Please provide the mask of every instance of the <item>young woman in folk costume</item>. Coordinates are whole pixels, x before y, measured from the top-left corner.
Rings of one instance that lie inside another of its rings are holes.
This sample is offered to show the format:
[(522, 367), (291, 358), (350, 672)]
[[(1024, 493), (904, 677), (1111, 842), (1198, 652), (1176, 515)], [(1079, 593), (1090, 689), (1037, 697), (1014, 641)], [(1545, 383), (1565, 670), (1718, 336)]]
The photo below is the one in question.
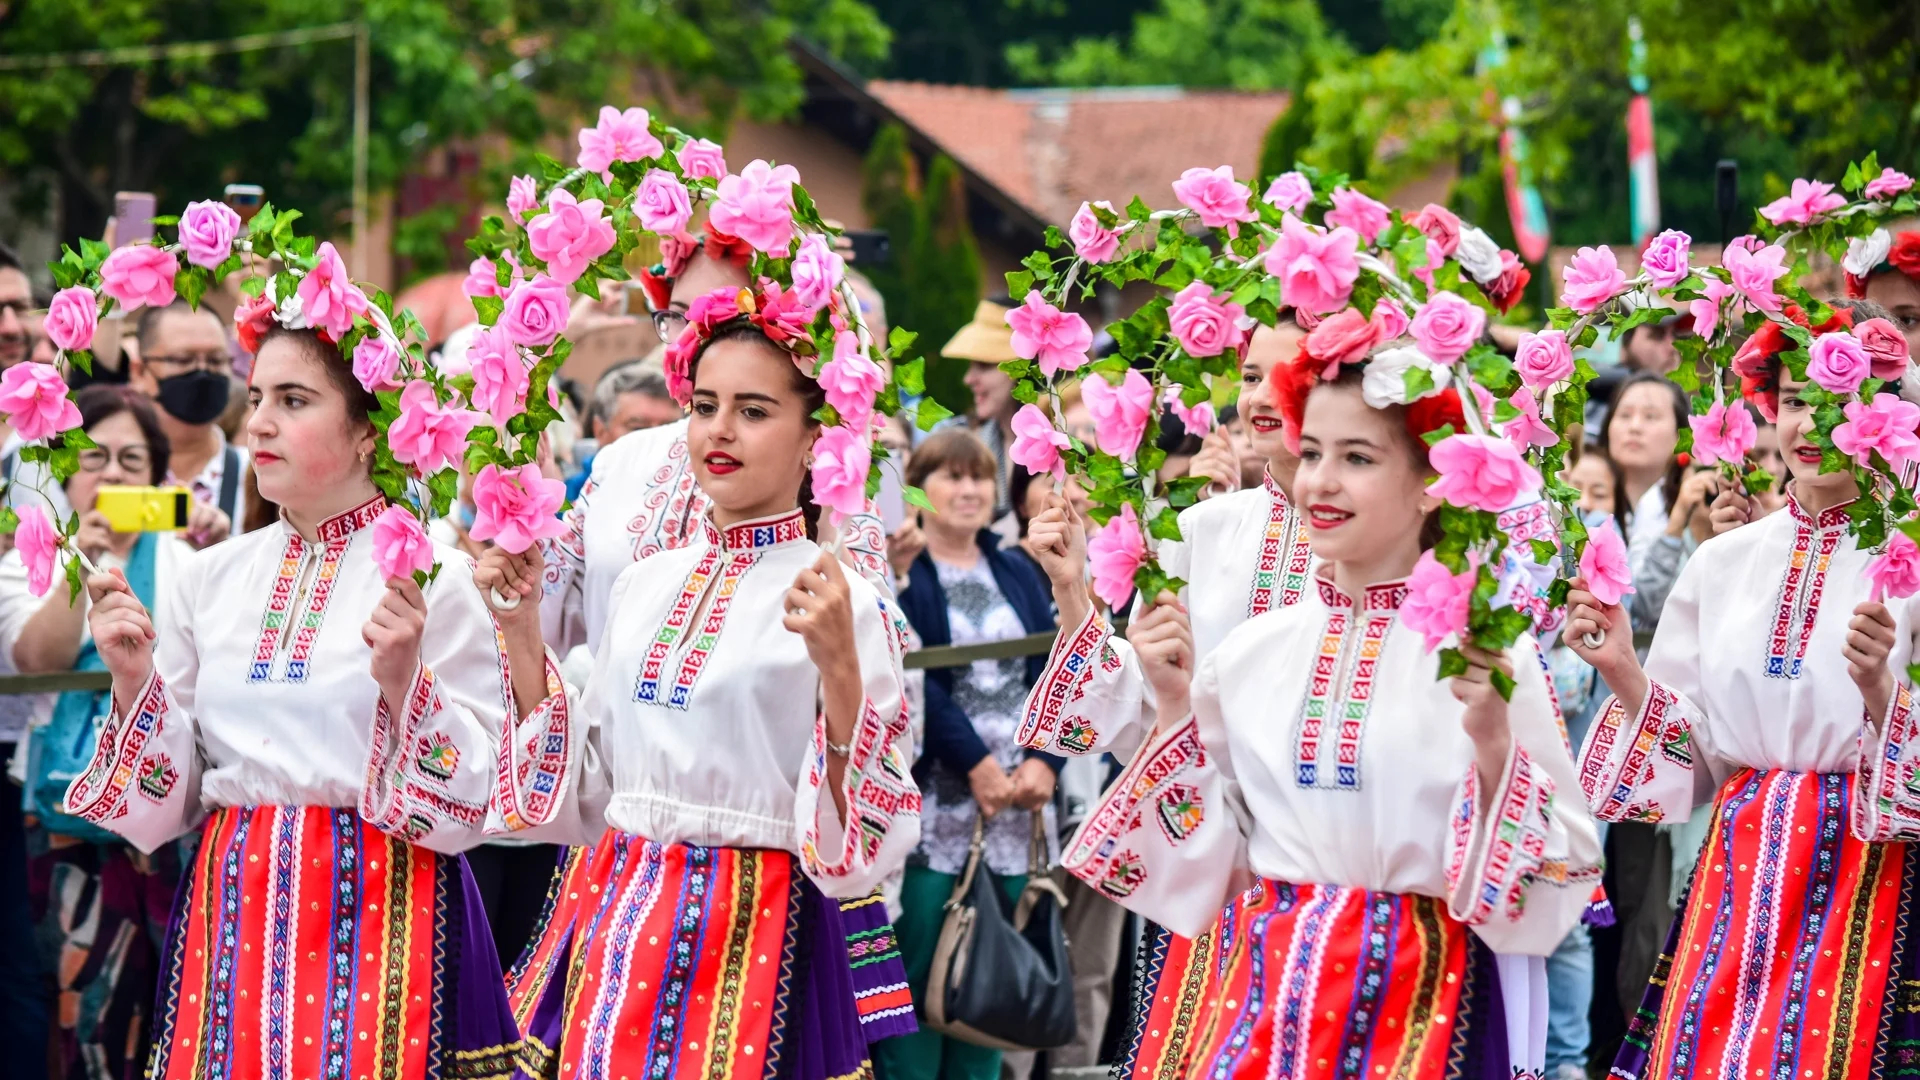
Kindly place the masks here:
[[(911, 750), (895, 643), (877, 589), (809, 540), (809, 472), (825, 392), (784, 349), (731, 306), (741, 291), (727, 289), (702, 298), (681, 341), (689, 344), (692, 409), (688, 438), (692, 469), (710, 504), (694, 544), (649, 555), (623, 572), (613, 586), (606, 629), (586, 689), (578, 694), (532, 667), (513, 685), (521, 716), (506, 738), (515, 760), (502, 766), (501, 817), (535, 837), (595, 846), (584, 870), (563, 886), (579, 890), (571, 930), (531, 1013), (529, 1073), (568, 1077), (843, 1077), (871, 1068), (838, 897), (863, 897), (900, 864), (917, 841), (919, 796), (907, 769)], [(509, 656), (540, 662), (538, 559), (492, 552), (475, 581), (527, 598), (502, 621)], [(513, 783), (522, 756), (534, 767), (531, 783)], [(767, 295), (757, 290), (743, 307), (764, 308)]]
[[(1244, 358), (1238, 410), (1249, 426), (1253, 447), (1267, 462), (1263, 486), (1212, 497), (1180, 514), (1183, 541), (1162, 544), (1159, 558), (1170, 573), (1189, 581), (1184, 596), (1192, 621), (1196, 655), (1202, 657), (1245, 620), (1298, 601), (1308, 586), (1311, 557), (1304, 520), (1289, 496), (1299, 458), (1286, 448), (1278, 406), (1269, 390), (1268, 374), (1297, 354), (1304, 333), (1289, 322), (1255, 329)], [(1018, 737), (1028, 747), (1055, 753), (1133, 753), (1151, 730), (1153, 702), (1139, 660), (1128, 640), (1114, 634), (1106, 616), (1093, 607), (1086, 587), (1085, 528), (1071, 519), (1063, 497), (1055, 493), (1029, 527), (1031, 545), (1049, 578), (1064, 628), (1040, 678), (1030, 693)], [(1231, 936), (1243, 906), (1237, 898), (1221, 912), (1221, 924), (1192, 940), (1156, 927), (1141, 980), (1140, 999), (1146, 1006), (1129, 1049), (1134, 1074), (1151, 1078), (1179, 1068), (1223, 933)]]
[[(1746, 394), (1773, 420), (1790, 477), (1788, 510), (1743, 524), (1745, 505), (1735, 500), (1715, 507), (1716, 535), (1698, 547), (1673, 589), (1644, 667), (1635, 659), (1623, 611), (1575, 587), (1565, 639), (1615, 690), (1586, 738), (1580, 780), (1596, 815), (1608, 821), (1683, 822), (1703, 811), (1713, 818), (1689, 893), (1613, 1071), (1621, 1077), (1800, 1075), (1838, 1078), (1909, 1074), (1920, 1042), (1920, 1027), (1904, 989), (1920, 976), (1910, 923), (1915, 879), (1906, 842), (1920, 837), (1913, 701), (1904, 673), (1914, 654), (1915, 601), (1882, 599), (1869, 552), (1848, 531), (1848, 506), (1859, 494), (1852, 472), (1822, 472), (1805, 382), (1784, 368), (1778, 352), (1788, 340), (1767, 323), (1735, 360)], [(1863, 313), (1843, 310), (1816, 330), (1815, 344)], [(1585, 634), (1606, 630), (1601, 647), (1588, 647)]]
[[(559, 537), (540, 541), (543, 560), (541, 627), (545, 645), (563, 658), (580, 646), (597, 657), (608, 621), (614, 582), (639, 559), (702, 542), (711, 505), (690, 452), (688, 419), (629, 434), (597, 452), (588, 483), (566, 513), (567, 530)], [(863, 1029), (871, 1042), (916, 1030), (906, 988), (906, 974), (882, 897), (877, 892), (844, 900), (842, 907), (859, 993)], [(751, 250), (741, 242), (710, 231), (704, 237), (663, 239), (664, 263), (640, 275), (662, 340), (673, 341), (687, 326), (687, 313), (693, 301), (716, 290), (747, 287)], [(516, 1018), (526, 1027), (565, 952), (592, 852), (578, 847), (564, 860), (537, 937), (508, 972), (509, 992)], [(886, 570), (884, 530), (871, 505), (839, 523), (842, 557), (879, 590), (900, 650), (905, 651), (906, 622), (893, 605), (891, 574)]]
[(119, 574), (90, 577), (92, 637), (113, 678), (113, 702), (92, 764), (67, 793), (68, 808), (147, 851), (195, 829), (200, 841), (175, 905), (163, 964), (150, 1077), (507, 1077), (520, 1047), (482, 907), (460, 850), (480, 842), (509, 688), (492, 618), (471, 583), (471, 562), (451, 548), (436, 548), (440, 573), (426, 588), (379, 571), (372, 526), (388, 505), (370, 477), (378, 401), (357, 381), (333, 331), (307, 327), (319, 303), (343, 304), (345, 269), (327, 244), (316, 271), (333, 279), (300, 305), (243, 305), (241, 337), (255, 351), (246, 437), (262, 495), (282, 508), (278, 524), (196, 553), (179, 572), (156, 621)]
[[(1219, 932), (1216, 1007), (1196, 1010), (1175, 1076), (1510, 1076), (1506, 1019), (1492, 952), (1548, 954), (1585, 909), (1599, 855), (1592, 818), (1553, 795), (1573, 788), (1574, 773), (1532, 638), (1499, 656), (1467, 648), (1468, 673), (1439, 682), (1436, 656), (1400, 615), (1438, 500), (1423, 489), (1431, 475), (1420, 434), (1465, 422), (1452, 389), (1403, 405), (1373, 406), (1361, 388), (1366, 365), (1343, 365), (1325, 382), (1320, 363), (1304, 356), (1281, 370), (1276, 397), (1302, 442), (1294, 488), (1317, 564), (1299, 601), (1244, 622), (1199, 661), (1188, 613), (1166, 593), (1128, 632), (1157, 704), (1157, 730), (1074, 839), (1067, 868), (1180, 935), (1204, 932), (1232, 893), (1259, 881)], [(1517, 685), (1509, 703), (1492, 689), (1491, 670), (1507, 671)]]

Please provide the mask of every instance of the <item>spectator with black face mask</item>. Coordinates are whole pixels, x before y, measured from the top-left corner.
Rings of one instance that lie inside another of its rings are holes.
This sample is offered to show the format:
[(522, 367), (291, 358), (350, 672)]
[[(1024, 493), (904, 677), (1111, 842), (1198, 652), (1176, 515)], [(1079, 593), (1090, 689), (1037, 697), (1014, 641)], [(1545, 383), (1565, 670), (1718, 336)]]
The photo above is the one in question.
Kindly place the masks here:
[(141, 309), (136, 324), (137, 355), (129, 358), (129, 383), (158, 404), (161, 424), (173, 450), (170, 482), (190, 487), (195, 505), (186, 538), (197, 547), (204, 547), (244, 528), (246, 449), (230, 445), (218, 424), (231, 396), (233, 358), (226, 327), (218, 316), (206, 308), (196, 310), (177, 300), (167, 307)]

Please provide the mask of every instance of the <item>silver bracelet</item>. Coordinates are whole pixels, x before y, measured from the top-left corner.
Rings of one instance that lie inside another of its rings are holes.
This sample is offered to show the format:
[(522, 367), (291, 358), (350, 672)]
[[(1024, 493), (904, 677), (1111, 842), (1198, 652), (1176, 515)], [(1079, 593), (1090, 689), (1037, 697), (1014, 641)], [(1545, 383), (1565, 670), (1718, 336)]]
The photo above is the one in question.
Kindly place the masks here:
[(852, 746), (851, 740), (844, 744), (836, 744), (829, 740), (823, 735), (823, 742), (827, 750), (831, 753), (844, 758), (850, 758)]

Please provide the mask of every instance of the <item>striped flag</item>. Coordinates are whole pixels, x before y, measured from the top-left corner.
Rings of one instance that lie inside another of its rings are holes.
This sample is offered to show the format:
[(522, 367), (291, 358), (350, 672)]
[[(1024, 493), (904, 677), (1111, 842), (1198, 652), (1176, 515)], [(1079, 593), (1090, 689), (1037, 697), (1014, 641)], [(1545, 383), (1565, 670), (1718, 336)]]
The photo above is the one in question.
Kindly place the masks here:
[(1626, 120), (1629, 158), (1631, 227), (1635, 246), (1644, 245), (1661, 227), (1652, 106), (1648, 94), (1649, 84), (1645, 74), (1645, 44), (1639, 19), (1629, 18), (1630, 57), (1629, 76), (1634, 95), (1629, 104)]

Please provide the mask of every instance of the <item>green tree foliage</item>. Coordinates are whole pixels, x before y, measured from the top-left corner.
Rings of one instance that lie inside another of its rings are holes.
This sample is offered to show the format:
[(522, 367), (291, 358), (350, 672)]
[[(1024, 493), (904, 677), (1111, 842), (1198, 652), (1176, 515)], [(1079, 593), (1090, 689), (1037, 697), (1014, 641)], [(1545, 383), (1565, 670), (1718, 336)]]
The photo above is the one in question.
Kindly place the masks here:
[[(678, 106), (663, 110), (675, 121), (719, 131), (731, 115), (784, 116), (802, 99), (802, 77), (786, 49), (790, 36), (803, 33), (844, 58), (884, 56), (888, 31), (862, 0), (765, 0), (752, 4), (657, 0), (644, 4), (570, 0), (200, 0), (26, 0), (0, 6), (0, 55), (14, 56), (214, 40), (362, 19), (371, 27), (370, 181), (375, 190), (389, 188), (430, 150), (454, 139), (494, 134), (521, 148), (552, 137), (569, 145), (580, 118), (605, 102)], [(330, 216), (346, 206), (351, 184), (353, 44), (348, 40), (210, 58), (119, 67), (0, 72), (0, 170), (37, 166), (53, 170), (66, 198), (65, 232), (96, 234), (117, 189), (153, 190), (165, 208), (217, 194), (224, 182), (260, 182), (274, 201)]]
[[(924, 353), (931, 358), (972, 317), (980, 297), (981, 257), (967, 216), (967, 196), (963, 175), (955, 162), (947, 155), (936, 155), (923, 175), (902, 126), (890, 123), (877, 133), (864, 164), (862, 203), (873, 225), (890, 233), (892, 263), (862, 269), (885, 298), (890, 323), (917, 332)], [(963, 365), (936, 362), (928, 365), (928, 389), (938, 401), (956, 406), (971, 400), (960, 380)]]
[(1008, 60), (1007, 49), (1014, 44), (1047, 55), (1058, 53), (1079, 38), (1126, 34), (1136, 13), (1152, 10), (1157, 0), (866, 0), (892, 31), (892, 48), (886, 57), (859, 66), (869, 76), (949, 84), (1008, 86), (1022, 81)]
[(1010, 46), (1007, 60), (1023, 81), (1066, 85), (1167, 84), (1269, 91), (1295, 85), (1310, 58), (1330, 52), (1337, 56), (1350, 51), (1342, 40), (1328, 30), (1316, 0), (1161, 0), (1154, 9), (1136, 15), (1128, 35), (1084, 36), (1056, 54), (1032, 42)]

